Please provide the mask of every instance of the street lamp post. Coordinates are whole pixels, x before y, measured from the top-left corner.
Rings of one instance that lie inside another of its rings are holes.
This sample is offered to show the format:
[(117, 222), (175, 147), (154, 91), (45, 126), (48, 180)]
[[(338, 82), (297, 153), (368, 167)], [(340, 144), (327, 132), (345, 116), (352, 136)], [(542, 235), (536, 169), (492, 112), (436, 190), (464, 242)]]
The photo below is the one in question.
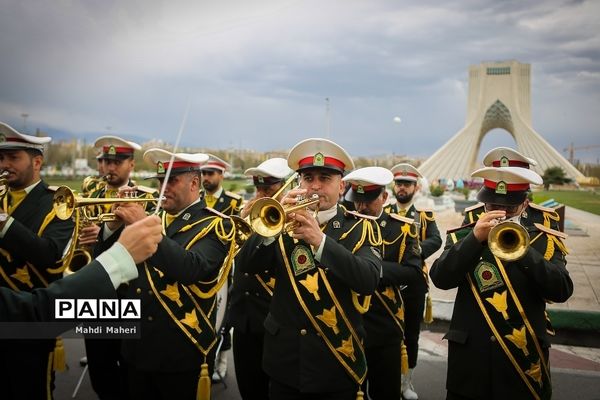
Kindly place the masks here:
[(29, 115), (28, 113), (22, 113), (21, 116), (23, 119), (23, 133), (26, 133), (27, 128), (26, 126), (26, 122)]

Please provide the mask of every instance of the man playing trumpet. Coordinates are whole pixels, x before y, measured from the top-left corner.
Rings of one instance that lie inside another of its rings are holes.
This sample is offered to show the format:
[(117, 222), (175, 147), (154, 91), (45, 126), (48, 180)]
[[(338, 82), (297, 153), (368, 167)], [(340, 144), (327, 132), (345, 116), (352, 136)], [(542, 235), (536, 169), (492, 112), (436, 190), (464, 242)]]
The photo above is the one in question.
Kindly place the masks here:
[(362, 396), (360, 386), (366, 377), (366, 360), (363, 347), (364, 329), (361, 313), (368, 309), (368, 300), (359, 295), (371, 295), (377, 287), (381, 273), (380, 234), (372, 220), (365, 219), (338, 206), (338, 200), (344, 190), (343, 173), (354, 168), (354, 163), (346, 151), (337, 144), (326, 139), (315, 138), (304, 140), (293, 147), (288, 156), (288, 166), (300, 173), (300, 188), (290, 190), (280, 202), (285, 206), (296, 204), (298, 195), (310, 198), (315, 194), (319, 199), (316, 218), (312, 209), (301, 209), (289, 213), (288, 218), (294, 222), (292, 231), (266, 238), (254, 233), (246, 242), (239, 254), (237, 268), (252, 274), (263, 270), (268, 265), (276, 280), (269, 312), (264, 323), (265, 331), (263, 366), (270, 379), (270, 399), (276, 400), (286, 398), (352, 399)]
[[(525, 398), (550, 399), (552, 392), (548, 359), (550, 344), (546, 330), (545, 301), (564, 302), (572, 295), (573, 285), (566, 268), (564, 234), (538, 223), (524, 227), (521, 215), (527, 204), (527, 193), (531, 184), (542, 184), (541, 176), (530, 170), (516, 167), (487, 167), (474, 172), (471, 176), (484, 178), (484, 185), (476, 197), (485, 204), (485, 212), (475, 223), (453, 230), (449, 230), (445, 250), (432, 266), (430, 276), (434, 284), (441, 289), (458, 288), (450, 329), (445, 337), (449, 343), (447, 384), (447, 399), (492, 399)], [(494, 230), (506, 223), (506, 219), (518, 226), (505, 236), (495, 235)], [(512, 256), (517, 251), (524, 254), (519, 260)]]

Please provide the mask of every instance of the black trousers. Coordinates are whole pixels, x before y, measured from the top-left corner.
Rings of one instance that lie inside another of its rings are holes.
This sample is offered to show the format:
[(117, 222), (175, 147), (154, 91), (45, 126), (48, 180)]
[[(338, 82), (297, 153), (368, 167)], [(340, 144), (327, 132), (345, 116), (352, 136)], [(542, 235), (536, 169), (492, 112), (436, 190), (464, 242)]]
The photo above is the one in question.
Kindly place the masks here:
[(368, 368), (367, 377), (369, 398), (372, 400), (401, 400), (401, 342), (396, 343), (379, 346), (371, 347), (365, 349)]
[(0, 400), (21, 400), (25, 399), (40, 400), (52, 399), (54, 387), (54, 373), (52, 369), (53, 362), (52, 353), (56, 340), (0, 340)]
[(235, 370), (238, 387), (241, 396), (243, 400), (264, 399), (268, 399), (269, 387), (269, 378), (262, 368), (262, 360), (264, 333), (260, 332), (250, 332), (246, 333), (234, 328), (233, 335), (233, 351)]
[(405, 293), (403, 290), (402, 297), (404, 302), (405, 312), (405, 335), (404, 342), (407, 348), (408, 362), (409, 368), (416, 368), (417, 362), (419, 343), (418, 345), (425, 304), (425, 292), (419, 293)]
[(269, 399), (272, 400), (356, 400), (357, 389), (349, 390), (342, 392), (312, 393), (302, 393), (297, 389), (276, 381), (271, 380), (269, 390)]
[(196, 396), (200, 373), (200, 369), (188, 371), (171, 373), (160, 371), (143, 371), (133, 368), (128, 368), (129, 396), (129, 400), (171, 400), (175, 399), (186, 400), (195, 400)]
[(127, 380), (126, 376), (127, 372), (121, 354), (121, 339), (85, 339), (86, 353), (90, 378), (93, 389), (101, 400), (118, 400), (127, 398)]

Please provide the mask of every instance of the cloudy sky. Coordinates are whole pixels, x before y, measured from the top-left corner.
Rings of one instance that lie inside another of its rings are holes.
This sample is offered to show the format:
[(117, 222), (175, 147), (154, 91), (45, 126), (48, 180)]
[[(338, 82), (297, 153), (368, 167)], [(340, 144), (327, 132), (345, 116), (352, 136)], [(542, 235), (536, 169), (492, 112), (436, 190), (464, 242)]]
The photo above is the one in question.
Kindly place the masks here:
[[(26, 129), (49, 128), (74, 133), (114, 134), (174, 142), (189, 98), (191, 104), (182, 144), (214, 148), (249, 148), (262, 151), (288, 148), (303, 138), (329, 135), (356, 157), (392, 153), (427, 157), (463, 127), (466, 115), (467, 67), (486, 61), (515, 59), (532, 65), (533, 127), (560, 151), (572, 141), (577, 146), (600, 144), (600, 1), (447, 0), (433, 1), (367, 0), (204, 0), (176, 1), (170, 0), (42, 1), (2, 0), (0, 19), (0, 119), (20, 129), (25, 123), (21, 115), (27, 112)], [(494, 130), (483, 139), (482, 152), (496, 145), (514, 145), (507, 131)], [(576, 151), (576, 157), (595, 161), (600, 155), (600, 149)]]

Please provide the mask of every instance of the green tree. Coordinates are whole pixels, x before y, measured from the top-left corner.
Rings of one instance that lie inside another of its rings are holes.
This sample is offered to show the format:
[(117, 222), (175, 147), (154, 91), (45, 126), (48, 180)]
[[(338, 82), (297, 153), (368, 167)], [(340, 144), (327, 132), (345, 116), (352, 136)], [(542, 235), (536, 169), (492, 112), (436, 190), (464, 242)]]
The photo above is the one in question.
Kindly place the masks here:
[(548, 191), (550, 184), (556, 184), (560, 185), (571, 182), (570, 178), (566, 177), (565, 171), (559, 166), (555, 166), (547, 168), (544, 172), (544, 175), (542, 176), (544, 183), (544, 189)]

